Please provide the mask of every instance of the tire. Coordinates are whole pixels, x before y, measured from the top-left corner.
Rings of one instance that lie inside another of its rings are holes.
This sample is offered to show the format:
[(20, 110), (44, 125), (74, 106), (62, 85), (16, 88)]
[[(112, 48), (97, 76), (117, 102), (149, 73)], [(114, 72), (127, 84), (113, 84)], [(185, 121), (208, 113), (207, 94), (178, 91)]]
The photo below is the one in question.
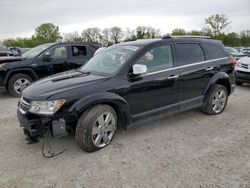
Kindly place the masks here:
[[(116, 132), (117, 126), (117, 115), (114, 109), (111, 107), (107, 105), (97, 105), (87, 110), (83, 113), (78, 121), (77, 126), (75, 132), (75, 137), (77, 142), (81, 149), (82, 149), (87, 152), (93, 152), (101, 149), (105, 147), (110, 144)], [(104, 123), (107, 119), (109, 123)]]
[(238, 81), (236, 81), (236, 85), (239, 86), (241, 86), (245, 83)]
[(17, 74), (13, 76), (9, 79), (7, 86), (7, 89), (10, 94), (15, 97), (20, 97), (21, 95), (22, 90), (28, 86), (29, 85), (30, 85), (33, 80), (31, 77), (25, 74)]
[(211, 115), (215, 115), (219, 114), (223, 112), (227, 104), (228, 98), (228, 92), (226, 88), (222, 85), (214, 84), (216, 85), (213, 85), (207, 95), (207, 98), (206, 103), (202, 110), (207, 114)]

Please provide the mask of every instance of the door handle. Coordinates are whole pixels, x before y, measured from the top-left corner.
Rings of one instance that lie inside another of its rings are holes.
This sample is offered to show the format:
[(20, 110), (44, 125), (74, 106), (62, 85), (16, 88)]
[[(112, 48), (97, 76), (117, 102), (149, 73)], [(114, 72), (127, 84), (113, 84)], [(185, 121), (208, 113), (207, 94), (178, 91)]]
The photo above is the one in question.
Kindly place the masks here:
[(179, 75), (172, 75), (167, 78), (169, 79), (174, 79), (179, 77)]
[(209, 71), (214, 69), (214, 67), (210, 67), (206, 68), (206, 71)]

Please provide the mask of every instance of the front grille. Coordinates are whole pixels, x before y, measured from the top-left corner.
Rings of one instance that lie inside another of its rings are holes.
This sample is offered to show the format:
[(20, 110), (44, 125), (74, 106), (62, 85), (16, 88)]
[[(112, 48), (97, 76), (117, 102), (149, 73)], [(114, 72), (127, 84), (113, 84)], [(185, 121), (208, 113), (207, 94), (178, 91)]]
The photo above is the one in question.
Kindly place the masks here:
[(28, 112), (29, 108), (30, 108), (30, 104), (22, 98), (21, 98), (19, 106), (21, 112), (24, 113)]
[(242, 62), (241, 67), (246, 69), (250, 69), (250, 68), (248, 64), (243, 64)]

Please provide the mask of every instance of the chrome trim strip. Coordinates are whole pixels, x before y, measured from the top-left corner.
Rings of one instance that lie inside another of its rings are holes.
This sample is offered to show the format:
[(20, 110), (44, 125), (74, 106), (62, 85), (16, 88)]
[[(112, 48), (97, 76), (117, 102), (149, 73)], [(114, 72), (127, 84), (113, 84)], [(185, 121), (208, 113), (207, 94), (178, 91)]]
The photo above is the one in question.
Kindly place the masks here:
[(21, 108), (20, 107), (18, 108), (19, 110), (22, 114), (26, 114), (26, 111), (25, 111)]
[(22, 103), (29, 106), (30, 104), (23, 99), (23, 98), (22, 96), (21, 101)]
[(180, 66), (167, 69), (162, 70), (149, 73), (148, 73), (142, 76), (144, 77), (146, 76), (155, 74), (164, 72), (172, 70), (174, 70), (182, 68), (189, 67), (195, 65), (203, 64), (212, 62), (220, 60), (228, 59), (230, 57), (225, 57), (221, 58), (210, 60), (200, 62), (184, 65)]

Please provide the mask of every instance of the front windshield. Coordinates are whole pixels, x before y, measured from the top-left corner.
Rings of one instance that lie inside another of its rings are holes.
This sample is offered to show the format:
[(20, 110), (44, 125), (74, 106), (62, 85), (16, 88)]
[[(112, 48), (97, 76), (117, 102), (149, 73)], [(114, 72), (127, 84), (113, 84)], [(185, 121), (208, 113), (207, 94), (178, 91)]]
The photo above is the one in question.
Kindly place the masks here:
[(98, 53), (92, 58), (89, 60), (87, 64), (80, 69), (80, 71), (97, 73), (107, 75), (111, 75), (117, 72), (122, 66), (139, 48), (138, 46), (137, 46), (116, 45), (115, 45), (105, 49)]
[(45, 45), (40, 45), (36, 47), (31, 49), (23, 54), (22, 57), (27, 58), (25, 59), (29, 59), (33, 58), (39, 54), (44, 50), (51, 46), (53, 44), (43, 44)]

